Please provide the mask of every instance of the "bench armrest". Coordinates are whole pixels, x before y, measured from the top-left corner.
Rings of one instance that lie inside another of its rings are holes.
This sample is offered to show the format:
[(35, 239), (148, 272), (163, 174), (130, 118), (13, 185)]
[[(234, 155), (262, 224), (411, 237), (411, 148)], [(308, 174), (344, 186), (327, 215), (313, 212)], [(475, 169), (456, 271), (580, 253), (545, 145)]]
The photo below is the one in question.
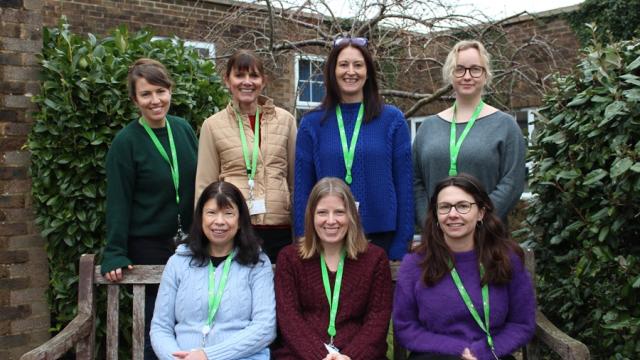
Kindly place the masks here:
[(555, 353), (565, 360), (589, 360), (590, 356), (589, 351), (586, 345), (563, 332), (554, 325), (548, 319), (539, 309), (536, 314), (536, 339), (545, 344)]
[(34, 360), (57, 359), (61, 357), (68, 351), (82, 340), (92, 335), (92, 330), (93, 326), (92, 317), (88, 314), (79, 314), (59, 333), (54, 337), (38, 347), (24, 354), (19, 360)]

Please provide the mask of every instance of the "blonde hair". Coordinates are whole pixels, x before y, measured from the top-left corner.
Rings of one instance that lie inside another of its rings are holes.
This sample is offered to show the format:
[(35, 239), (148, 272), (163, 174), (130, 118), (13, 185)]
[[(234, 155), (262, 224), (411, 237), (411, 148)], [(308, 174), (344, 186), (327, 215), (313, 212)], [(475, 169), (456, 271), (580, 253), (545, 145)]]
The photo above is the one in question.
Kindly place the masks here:
[(315, 230), (314, 221), (315, 212), (319, 202), (323, 198), (329, 196), (335, 196), (343, 200), (348, 220), (348, 226), (344, 244), (347, 256), (351, 259), (357, 259), (357, 255), (363, 252), (367, 249), (368, 243), (361, 225), (354, 198), (349, 188), (341, 179), (333, 177), (325, 177), (316, 183), (310, 194), (305, 212), (305, 220), (304, 225), (305, 235), (299, 246), (299, 254), (304, 259), (308, 259), (322, 251), (322, 244)]
[(442, 69), (442, 74), (443, 78), (447, 83), (452, 84), (454, 79), (453, 73), (455, 68), (457, 65), (458, 52), (472, 48), (478, 50), (482, 64), (485, 70), (486, 80), (485, 86), (489, 84), (493, 76), (490, 61), (490, 56), (483, 44), (476, 40), (464, 40), (455, 44), (454, 46), (447, 56), (446, 60)]

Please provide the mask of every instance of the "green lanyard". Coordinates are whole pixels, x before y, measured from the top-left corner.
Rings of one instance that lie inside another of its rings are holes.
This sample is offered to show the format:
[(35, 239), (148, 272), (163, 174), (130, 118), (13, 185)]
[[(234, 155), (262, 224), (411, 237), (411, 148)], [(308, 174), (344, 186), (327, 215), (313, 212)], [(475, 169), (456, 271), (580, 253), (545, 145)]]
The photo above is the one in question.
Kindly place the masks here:
[(330, 337), (330, 344), (333, 344), (333, 339), (336, 334), (335, 322), (338, 309), (340, 291), (346, 254), (344, 248), (341, 253), (341, 257), (338, 265), (336, 277), (334, 285), (333, 294), (331, 288), (329, 280), (327, 267), (325, 262), (323, 253), (320, 254), (320, 259), (323, 283), (330, 309), (330, 313), (329, 324), (327, 332)]
[(242, 145), (243, 156), (245, 161), (247, 172), (248, 180), (250, 191), (252, 191), (254, 186), (254, 181), (257, 165), (258, 154), (259, 148), (260, 130), (259, 107), (256, 110), (255, 128), (254, 132), (255, 134), (253, 144), (253, 152), (251, 161), (249, 158), (249, 152), (248, 147), (241, 116), (239, 115), (237, 111), (235, 112), (238, 123), (238, 126), (240, 130), (240, 137)]
[(466, 125), (460, 137), (456, 143), (456, 119), (457, 101), (453, 106), (453, 115), (451, 123), (450, 138), (450, 163), (449, 176), (456, 176), (458, 172), (457, 171), (457, 162), (458, 154), (464, 140), (469, 132), (473, 126), (484, 105), (484, 101), (480, 100), (467, 124)]
[(232, 251), (224, 262), (222, 275), (217, 287), (215, 287), (215, 269), (210, 261), (208, 267), (209, 274), (208, 300), (208, 318), (207, 325), (209, 330), (211, 329), (215, 316), (218, 310), (228, 277), (230, 267), (235, 251)]
[(170, 122), (166, 119), (165, 119), (168, 135), (170, 149), (173, 162), (170, 161), (166, 152), (164, 148), (155, 134), (144, 119), (142, 116), (139, 120), (139, 124), (144, 128), (154, 144), (160, 154), (169, 164), (171, 171), (172, 178), (175, 189), (176, 195), (176, 202), (179, 206), (180, 199), (179, 194), (179, 170), (175, 144), (173, 138)]
[[(483, 323), (479, 315), (456, 270), (455, 267), (452, 266), (451, 275), (460, 295), (473, 318), (482, 330), (486, 333), (488, 344), (495, 357), (493, 340), (490, 334), (489, 317), (489, 299), (488, 286), (486, 283), (481, 289), (485, 323)], [(484, 274), (484, 267), (480, 264), (480, 277), (482, 278)]]
[(336, 105), (336, 115), (339, 129), (342, 148), (346, 171), (345, 181), (349, 186), (352, 182), (352, 177), (351, 173), (353, 162), (355, 155), (355, 150), (364, 112), (364, 105), (360, 104), (355, 126), (352, 136), (350, 147), (347, 143), (347, 139), (340, 105)]

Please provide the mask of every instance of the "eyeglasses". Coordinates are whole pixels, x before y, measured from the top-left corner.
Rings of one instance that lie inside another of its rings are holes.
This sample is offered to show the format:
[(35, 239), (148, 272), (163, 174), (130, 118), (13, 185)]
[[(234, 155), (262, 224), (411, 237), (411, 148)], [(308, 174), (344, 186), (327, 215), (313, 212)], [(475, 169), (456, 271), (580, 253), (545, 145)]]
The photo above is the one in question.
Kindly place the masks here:
[(474, 66), (468, 67), (460, 66), (460, 65), (455, 67), (453, 73), (455, 77), (460, 78), (464, 77), (467, 71), (468, 70), (471, 77), (476, 78), (478, 78), (482, 76), (485, 71), (485, 68), (480, 66)]
[(455, 208), (459, 214), (466, 214), (470, 212), (473, 205), (477, 204), (466, 201), (462, 201), (455, 204), (445, 203), (437, 203), (437, 212), (442, 215), (449, 214), (452, 208)]
[(334, 39), (333, 46), (334, 47), (340, 46), (344, 44), (350, 44), (361, 47), (367, 47), (368, 43), (368, 39), (363, 37), (353, 37), (349, 36), (345, 37), (341, 36), (339, 36)]

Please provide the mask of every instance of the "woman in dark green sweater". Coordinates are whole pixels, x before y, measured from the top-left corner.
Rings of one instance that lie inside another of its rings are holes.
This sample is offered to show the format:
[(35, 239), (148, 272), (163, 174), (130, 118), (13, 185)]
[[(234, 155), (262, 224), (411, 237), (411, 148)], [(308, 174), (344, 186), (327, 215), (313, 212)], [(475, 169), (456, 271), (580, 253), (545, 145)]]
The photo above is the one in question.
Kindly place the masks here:
[[(107, 176), (107, 243), (103, 253), (101, 273), (110, 281), (119, 282), (124, 275), (123, 269), (130, 269), (136, 264), (165, 264), (174, 251), (175, 244), (191, 226), (197, 158), (197, 141), (194, 131), (184, 119), (168, 115), (171, 99), (172, 81), (163, 65), (152, 59), (139, 59), (130, 68), (128, 76), (129, 95), (140, 111), (140, 118), (130, 123), (117, 134), (108, 152), (106, 168)], [(145, 310), (145, 359), (155, 359), (148, 339), (149, 325), (153, 312), (157, 288), (147, 286)]]

